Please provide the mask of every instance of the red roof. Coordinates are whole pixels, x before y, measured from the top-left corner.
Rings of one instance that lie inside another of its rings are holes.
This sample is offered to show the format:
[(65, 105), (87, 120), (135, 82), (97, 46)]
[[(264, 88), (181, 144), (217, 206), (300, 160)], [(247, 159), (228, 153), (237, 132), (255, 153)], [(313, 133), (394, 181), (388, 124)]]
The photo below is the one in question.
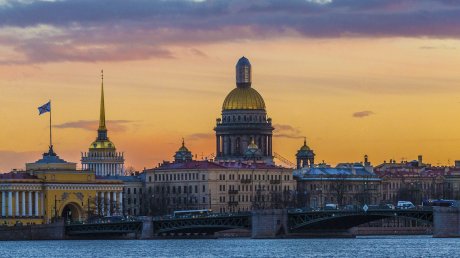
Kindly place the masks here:
[(277, 166), (264, 163), (253, 163), (231, 162), (213, 162), (205, 160), (198, 161), (194, 160), (193, 161), (181, 162), (165, 162), (160, 165), (156, 170), (165, 170), (178, 169), (178, 170), (185, 169), (189, 169), (187, 170), (194, 169), (276, 169), (283, 168)]

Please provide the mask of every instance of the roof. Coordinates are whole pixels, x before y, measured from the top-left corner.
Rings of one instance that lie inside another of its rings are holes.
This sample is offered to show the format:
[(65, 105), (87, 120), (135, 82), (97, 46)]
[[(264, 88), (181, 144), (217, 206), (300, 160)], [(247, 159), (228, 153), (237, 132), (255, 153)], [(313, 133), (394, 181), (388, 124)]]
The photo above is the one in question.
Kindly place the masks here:
[(96, 179), (103, 180), (120, 180), (124, 182), (142, 182), (142, 180), (140, 176), (96, 176)]
[(162, 163), (158, 168), (155, 169), (160, 170), (165, 170), (178, 169), (178, 170), (185, 169), (189, 169), (187, 170), (194, 169), (225, 169), (226, 167), (220, 165), (213, 162), (207, 161), (208, 160), (199, 161), (191, 160), (193, 161), (179, 162), (172, 162), (174, 163), (166, 162)]
[(206, 160), (202, 160), (198, 161), (193, 159), (192, 161), (180, 162), (164, 162), (158, 167), (154, 170), (181, 170), (204, 169), (279, 169), (284, 167), (269, 164), (256, 162), (247, 163), (232, 161), (234, 162), (227, 162), (223, 161), (219, 162), (213, 162)]
[(261, 95), (254, 89), (250, 87), (245, 88), (237, 87), (230, 92), (225, 99), (223, 103), (222, 110), (265, 110), (266, 108), (265, 103)]
[(4, 173), (0, 174), (0, 179), (37, 179), (37, 177), (28, 173), (27, 173), (23, 171), (18, 172), (14, 171), (12, 172)]

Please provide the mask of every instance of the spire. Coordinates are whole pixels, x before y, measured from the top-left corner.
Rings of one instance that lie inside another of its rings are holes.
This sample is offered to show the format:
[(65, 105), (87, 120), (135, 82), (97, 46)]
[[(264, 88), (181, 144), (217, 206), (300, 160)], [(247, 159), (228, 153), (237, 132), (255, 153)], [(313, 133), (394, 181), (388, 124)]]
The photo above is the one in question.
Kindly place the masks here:
[(104, 93), (103, 74), (103, 70), (101, 70), (101, 82), (102, 80), (101, 87), (101, 94), (100, 111), (100, 115), (99, 126), (98, 130), (108, 130), (106, 129), (105, 114), (105, 110), (104, 97)]
[(182, 138), (182, 147), (185, 147), (185, 141), (183, 137)]
[(304, 137), (304, 146), (307, 146), (306, 141), (306, 137)]

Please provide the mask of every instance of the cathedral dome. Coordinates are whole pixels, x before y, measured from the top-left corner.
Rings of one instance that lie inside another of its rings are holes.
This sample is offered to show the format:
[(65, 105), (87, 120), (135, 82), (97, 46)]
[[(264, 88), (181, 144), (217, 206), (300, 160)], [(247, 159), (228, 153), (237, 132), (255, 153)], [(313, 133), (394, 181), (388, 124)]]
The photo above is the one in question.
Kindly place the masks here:
[(265, 104), (263, 99), (261, 95), (254, 89), (250, 87), (242, 88), (244, 87), (237, 87), (230, 92), (225, 99), (221, 110), (265, 110)]

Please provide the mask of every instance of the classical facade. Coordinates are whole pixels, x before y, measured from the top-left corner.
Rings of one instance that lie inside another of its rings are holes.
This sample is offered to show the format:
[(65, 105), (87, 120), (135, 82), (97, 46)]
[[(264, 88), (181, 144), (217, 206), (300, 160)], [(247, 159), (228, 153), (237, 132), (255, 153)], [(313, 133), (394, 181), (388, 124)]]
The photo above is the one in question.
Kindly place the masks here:
[(59, 158), (50, 146), (49, 152), (43, 154), (43, 158), (33, 163), (26, 163), (26, 171), (14, 171), (0, 175), (0, 185), (1, 201), (0, 205), (1, 215), (0, 223), (5, 225), (24, 224), (44, 224), (60, 218), (68, 220), (82, 220), (94, 216), (106, 216), (114, 214), (120, 214), (122, 210), (122, 194), (123, 182), (118, 180), (107, 180), (98, 178), (93, 171), (82, 171), (76, 170), (76, 163), (67, 162)]
[(226, 97), (222, 106), (222, 117), (216, 120), (216, 126), (214, 129), (216, 133), (216, 161), (241, 161), (249, 159), (254, 159), (254, 153), (246, 153), (248, 146), (252, 143), (258, 146), (257, 160), (262, 160), (267, 163), (273, 163), (272, 138), (273, 129), (271, 119), (267, 117), (265, 102), (262, 97), (252, 86), (251, 64), (247, 58), (243, 57), (237, 62), (236, 69), (236, 88), (231, 91)]
[[(157, 215), (171, 214), (174, 210), (199, 209), (211, 209), (215, 212), (227, 212), (250, 211), (255, 209), (278, 208), (293, 206), (292, 202), (296, 191), (296, 183), (292, 176), (292, 169), (284, 168), (258, 161), (238, 162), (234, 161), (222, 162), (214, 162), (206, 160), (186, 160), (178, 159), (173, 162), (164, 162), (156, 168), (144, 170), (142, 176), (145, 183), (144, 191), (146, 198), (144, 204), (144, 214)], [(184, 151), (185, 146), (181, 146), (178, 152)], [(258, 148), (254, 143), (254, 147), (248, 146), (247, 149)]]
[(323, 163), (319, 164), (314, 164), (314, 152), (307, 145), (305, 140), (304, 144), (297, 153), (297, 168), (294, 172), (294, 176), (297, 181), (298, 196), (297, 196), (299, 207), (314, 208), (319, 208), (323, 207), (327, 204), (337, 204), (341, 206), (349, 205), (380, 204), (381, 198), (380, 190), (381, 180), (374, 172), (367, 160), (363, 163), (343, 163), (333, 167)]
[(100, 116), (99, 122), (98, 135), (95, 141), (90, 146), (88, 152), (82, 153), (81, 162), (83, 170), (91, 170), (95, 172), (97, 176), (120, 176), (124, 175), (124, 154), (121, 152), (117, 152), (114, 144), (108, 139), (105, 116), (104, 91), (104, 86), (102, 80), (101, 91)]

